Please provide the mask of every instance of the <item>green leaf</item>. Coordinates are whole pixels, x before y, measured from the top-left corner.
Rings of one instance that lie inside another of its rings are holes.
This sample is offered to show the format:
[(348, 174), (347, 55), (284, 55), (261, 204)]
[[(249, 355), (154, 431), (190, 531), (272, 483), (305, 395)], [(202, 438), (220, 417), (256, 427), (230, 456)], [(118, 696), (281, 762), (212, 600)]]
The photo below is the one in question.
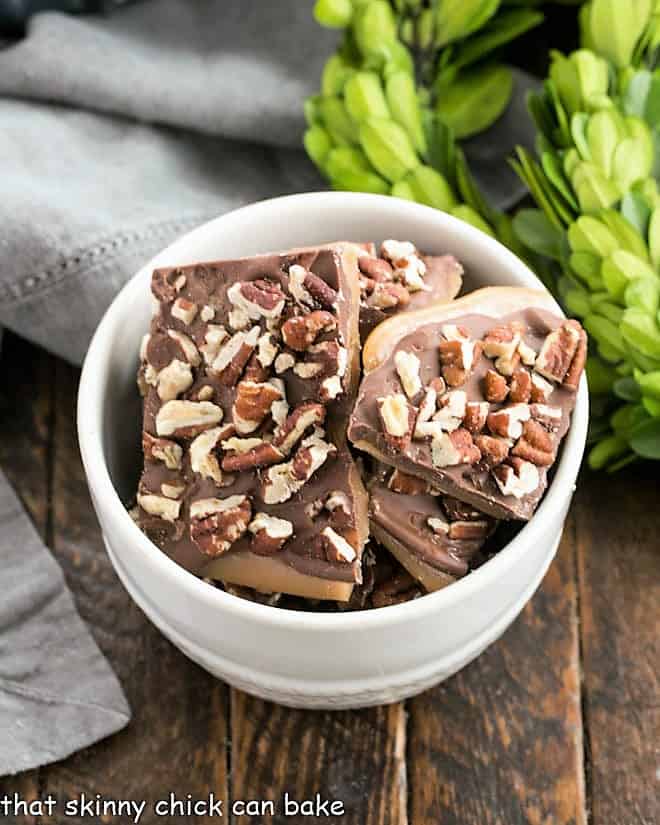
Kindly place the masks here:
[(598, 215), (601, 222), (605, 224), (615, 236), (623, 250), (627, 250), (638, 258), (645, 261), (648, 260), (648, 252), (646, 244), (643, 237), (636, 231), (632, 224), (623, 217), (620, 213), (613, 210), (605, 210)]
[(613, 385), (613, 390), (616, 396), (625, 401), (636, 402), (640, 400), (641, 396), (641, 391), (636, 381), (631, 376), (625, 376), (615, 381)]
[(455, 217), (460, 219), (480, 230), (491, 237), (495, 237), (493, 230), (489, 225), (476, 211), (466, 204), (462, 204), (452, 209), (451, 214)]
[(469, 64), (483, 60), (486, 55), (510, 41), (520, 36), (543, 21), (543, 14), (536, 10), (520, 8), (503, 11), (496, 16), (488, 27), (480, 31), (458, 45), (452, 60), (452, 66), (458, 69), (463, 68)]
[(640, 117), (644, 117), (648, 98), (651, 86), (651, 81), (652, 77), (650, 72), (644, 69), (635, 73), (628, 82), (623, 99), (624, 110), (628, 114)]
[(652, 262), (656, 268), (660, 268), (660, 207), (656, 207), (653, 211), (650, 218), (648, 230), (648, 243)]
[(393, 119), (401, 125), (407, 132), (416, 150), (422, 155), (426, 155), (427, 149), (426, 139), (423, 127), (418, 95), (413, 77), (405, 71), (398, 71), (390, 74), (386, 81), (386, 96)]
[(332, 147), (332, 142), (327, 132), (321, 126), (313, 126), (305, 131), (303, 142), (307, 153), (310, 158), (320, 170), (323, 170), (326, 159)]
[(642, 34), (651, 14), (652, 5), (651, 0), (628, 0), (624, 3), (619, 0), (592, 0), (586, 13), (591, 40), (596, 51), (613, 62), (616, 66), (621, 68), (630, 64), (636, 43)]
[(660, 330), (654, 318), (650, 316), (642, 310), (633, 307), (625, 310), (620, 326), (621, 333), (626, 342), (637, 349), (644, 355), (653, 358), (660, 358)]
[(378, 173), (388, 180), (394, 183), (405, 177), (406, 173), (418, 166), (420, 162), (406, 133), (398, 124), (390, 120), (379, 118), (369, 118), (360, 125), (359, 131), (360, 143), (365, 153)]
[(602, 316), (595, 314), (590, 314), (584, 320), (584, 327), (597, 343), (605, 347), (609, 350), (613, 350), (619, 353), (620, 357), (624, 355), (626, 350), (623, 338), (617, 324)]
[(586, 363), (586, 371), (589, 390), (591, 394), (600, 395), (604, 395), (611, 392), (616, 380), (616, 372), (610, 365), (605, 363), (598, 358), (593, 356), (589, 356)]
[(390, 112), (385, 97), (379, 75), (374, 72), (359, 71), (353, 74), (347, 81), (344, 88), (344, 103), (351, 118), (358, 123), (371, 117), (390, 118)]
[(329, 58), (324, 67), (321, 82), (321, 92), (325, 96), (341, 95), (347, 80), (355, 70), (355, 69), (344, 57), (341, 53), (336, 53)]
[(497, 66), (485, 65), (458, 75), (451, 87), (442, 89), (436, 105), (436, 112), (452, 129), (458, 139), (465, 138), (483, 131), (498, 119), (508, 104), (512, 93), (513, 79), (511, 71), (505, 66)]
[(660, 371), (655, 371), (644, 374), (639, 370), (635, 370), (635, 378), (639, 388), (644, 396), (660, 401)]
[(631, 435), (630, 441), (630, 445), (635, 452), (641, 457), (655, 460), (660, 459), (660, 418), (654, 418), (643, 423), (635, 429)]
[(325, 128), (330, 135), (334, 142), (340, 145), (347, 145), (353, 143), (357, 143), (357, 132), (356, 125), (352, 120), (349, 115), (342, 100), (337, 97), (322, 97), (319, 102), (319, 108)]
[(622, 437), (613, 435), (600, 441), (590, 452), (588, 458), (588, 463), (591, 469), (596, 470), (603, 468), (628, 451), (628, 442)]
[(411, 192), (415, 201), (433, 207), (442, 211), (450, 211), (456, 204), (456, 200), (450, 186), (441, 174), (429, 166), (419, 166), (396, 185), (403, 184), (408, 187), (407, 191)]
[(351, 0), (316, 0), (313, 13), (316, 20), (320, 25), (331, 28), (345, 28), (350, 24), (353, 13), (353, 6)]
[(370, 2), (359, 5), (354, 12), (352, 30), (358, 49), (365, 58), (373, 58), (377, 64), (386, 61), (390, 56), (392, 44), (397, 43), (396, 21), (390, 4), (384, 0), (372, 0)]
[(579, 206), (565, 176), (561, 163), (558, 157), (555, 153), (548, 151), (544, 151), (541, 156), (542, 167), (548, 179), (563, 197), (571, 208), (577, 213)]
[(621, 214), (637, 231), (641, 238), (646, 238), (651, 210), (642, 194), (634, 189), (631, 189), (624, 194), (621, 203)]
[(560, 248), (562, 233), (556, 228), (542, 211), (538, 209), (520, 209), (513, 219), (513, 226), (515, 234), (522, 243), (533, 251), (556, 260), (560, 259)]

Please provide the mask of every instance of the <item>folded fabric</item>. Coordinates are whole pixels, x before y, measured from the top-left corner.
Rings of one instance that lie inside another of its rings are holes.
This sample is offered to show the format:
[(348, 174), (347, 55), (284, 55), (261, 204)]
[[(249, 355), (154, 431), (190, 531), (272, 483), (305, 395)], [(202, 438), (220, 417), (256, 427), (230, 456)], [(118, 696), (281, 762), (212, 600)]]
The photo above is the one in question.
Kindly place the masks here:
[(59, 567), (41, 541), (4, 476), (0, 473), (0, 549), (3, 595), (0, 603), (0, 775), (11, 774), (61, 759), (124, 727), (129, 721), (130, 711), (120, 685), (78, 614)]

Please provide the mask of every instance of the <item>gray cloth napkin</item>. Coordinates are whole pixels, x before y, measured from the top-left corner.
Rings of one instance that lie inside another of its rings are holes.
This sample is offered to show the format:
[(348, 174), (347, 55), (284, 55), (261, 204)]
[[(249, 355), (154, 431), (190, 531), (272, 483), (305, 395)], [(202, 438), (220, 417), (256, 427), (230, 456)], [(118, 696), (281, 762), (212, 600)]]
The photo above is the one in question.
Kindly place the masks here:
[[(0, 48), (0, 162), (2, 166), (2, 197), (0, 201), (0, 323), (76, 364), (81, 362), (93, 330), (118, 288), (153, 254), (193, 226), (238, 205), (265, 197), (325, 187), (300, 148), (303, 128), (302, 100), (317, 90), (323, 63), (334, 47), (337, 35), (315, 25), (311, 13), (312, 2), (244, 0), (153, 0), (125, 7), (108, 17), (73, 17), (47, 12), (32, 19), (27, 38)], [(125, 725), (128, 711), (120, 689), (77, 616), (58, 569), (22, 514), (5, 481), (0, 477), (0, 543), (3, 589), (0, 605), (0, 730), (13, 732), (0, 738), (0, 774), (59, 758)], [(533, 134), (521, 100), (531, 80), (518, 72), (515, 100), (498, 126), (466, 147), (478, 179), (496, 206), (509, 207), (522, 191), (504, 160), (516, 143), (531, 144)], [(14, 548), (25, 545), (31, 550), (17, 555)]]

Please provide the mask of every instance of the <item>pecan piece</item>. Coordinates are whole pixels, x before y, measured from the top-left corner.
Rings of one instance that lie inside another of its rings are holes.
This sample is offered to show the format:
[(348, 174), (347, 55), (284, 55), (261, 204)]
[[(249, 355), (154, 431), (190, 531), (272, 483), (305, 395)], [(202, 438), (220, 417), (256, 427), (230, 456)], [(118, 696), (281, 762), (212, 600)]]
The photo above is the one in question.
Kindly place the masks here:
[(183, 452), (182, 448), (176, 442), (162, 438), (156, 438), (144, 431), (142, 437), (142, 443), (144, 456), (146, 461), (160, 461), (164, 463), (167, 469), (173, 470), (177, 470), (181, 469)]
[(357, 557), (357, 553), (347, 540), (332, 528), (328, 526), (321, 531), (322, 544), (327, 560), (331, 562), (340, 563), (352, 563)]
[(286, 297), (279, 284), (265, 279), (259, 279), (254, 281), (238, 282), (232, 285), (227, 292), (227, 296), (232, 304), (241, 311), (251, 320), (258, 320), (262, 317), (272, 319), (280, 317), (285, 305)]
[(439, 343), (439, 352), (442, 374), (448, 386), (457, 387), (466, 382), (480, 355), (480, 343), (467, 340), (445, 339)]
[(501, 324), (492, 328), (483, 339), (483, 351), (487, 357), (495, 359), (495, 365), (499, 372), (505, 375), (510, 375), (520, 359), (518, 349), (524, 329), (523, 325), (514, 322), (506, 324)]
[(168, 366), (164, 367), (156, 376), (157, 393), (162, 402), (166, 402), (177, 398), (177, 396), (184, 392), (192, 386), (193, 382), (193, 377), (190, 364), (177, 359), (173, 359)]
[(391, 240), (383, 241), (381, 248), (381, 256), (390, 262), (393, 268), (394, 279), (402, 281), (410, 292), (420, 291), (427, 288), (424, 282), (424, 277), (426, 273), (426, 266), (412, 242)]
[(210, 478), (218, 484), (222, 484), (223, 478), (218, 457), (215, 452), (218, 444), (222, 438), (224, 433), (229, 429), (234, 430), (230, 425), (224, 428), (216, 427), (199, 434), (190, 444), (190, 461), (192, 471), (204, 478)]
[(466, 429), (460, 428), (450, 432), (443, 432), (438, 438), (434, 438), (432, 442), (432, 463), (437, 467), (453, 466), (461, 464), (472, 464), (478, 462), (481, 457), (481, 452), (474, 442), (471, 433)]
[(509, 400), (514, 403), (526, 403), (530, 401), (532, 385), (531, 374), (526, 370), (522, 368), (515, 370), (511, 378), (509, 392)]
[(186, 276), (178, 269), (171, 269), (169, 270), (161, 269), (154, 271), (152, 276), (151, 289), (154, 296), (160, 302), (168, 303), (174, 300), (180, 291), (186, 285)]
[(463, 426), (474, 435), (482, 431), (485, 427), (489, 410), (489, 404), (486, 402), (467, 402), (465, 409), (465, 415), (463, 419)]
[(416, 420), (416, 411), (408, 402), (404, 394), (392, 394), (377, 399), (378, 413), (387, 445), (393, 449), (400, 451), (405, 450), (410, 443)]
[(322, 307), (327, 310), (333, 310), (336, 306), (338, 293), (321, 278), (312, 272), (307, 271), (304, 278), (303, 285), (308, 291), (312, 298)]
[(372, 291), (369, 295), (366, 301), (366, 305), (371, 308), (385, 310), (407, 306), (410, 301), (410, 296), (408, 290), (401, 284), (393, 282), (385, 282), (381, 283), (376, 283)]
[(463, 521), (461, 520), (453, 522), (449, 525), (448, 535), (449, 539), (470, 541), (471, 540), (482, 540), (487, 538), (492, 528), (491, 521), (485, 520), (471, 520)]
[(531, 376), (531, 383), (530, 400), (534, 403), (546, 403), (553, 391), (553, 385), (536, 372), (533, 372)]
[(179, 297), (175, 301), (171, 310), (171, 315), (178, 320), (187, 326), (191, 324), (198, 312), (198, 308), (196, 304), (184, 298)]
[(137, 501), (141, 509), (148, 514), (156, 517), (168, 522), (172, 523), (178, 519), (182, 502), (168, 497), (149, 493), (137, 493)]
[(486, 466), (491, 468), (500, 464), (509, 456), (510, 444), (507, 440), (483, 434), (479, 434), (475, 439), (475, 443), (481, 452), (483, 462)]
[(518, 457), (509, 458), (508, 463), (499, 465), (492, 470), (493, 477), (502, 494), (506, 496), (510, 495), (520, 499), (536, 490), (540, 481), (539, 471), (535, 465)]
[(361, 255), (358, 260), (358, 267), (361, 273), (365, 275), (375, 283), (387, 282), (391, 282), (394, 276), (392, 267), (387, 261), (381, 258), (374, 257), (367, 255)]
[(412, 399), (421, 391), (422, 387), (420, 376), (420, 370), (421, 364), (419, 359), (414, 353), (400, 350), (395, 353), (394, 363), (404, 391), (408, 398)]
[(290, 521), (272, 516), (262, 512), (258, 512), (247, 528), (253, 536), (250, 548), (255, 554), (268, 556), (272, 555), (280, 550), (286, 542), (293, 534), (293, 525)]
[(285, 344), (297, 352), (304, 352), (313, 344), (321, 333), (335, 330), (337, 326), (336, 318), (329, 312), (325, 310), (316, 310), (306, 315), (290, 317), (282, 326), (281, 332)]
[(546, 429), (538, 421), (530, 420), (525, 422), (522, 435), (513, 448), (512, 454), (532, 463), (538, 466), (550, 466), (554, 463), (553, 441)]
[(516, 404), (501, 409), (488, 415), (487, 422), (488, 428), (493, 435), (498, 435), (506, 438), (517, 439), (522, 435), (523, 423), (531, 417), (530, 408), (527, 404)]
[(248, 380), (244, 380), (239, 382), (232, 410), (232, 419), (238, 434), (243, 435), (253, 432), (258, 428), (270, 412), (273, 402), (282, 400), (283, 396), (279, 388), (270, 383), (258, 383)]
[(223, 499), (214, 498), (198, 500), (192, 503), (190, 507), (190, 536), (192, 540), (204, 554), (213, 558), (217, 557), (229, 550), (232, 545), (242, 537), (247, 530), (252, 510), (250, 500), (244, 495), (236, 495)]
[(578, 344), (572, 361), (563, 381), (563, 386), (570, 390), (577, 390), (582, 373), (586, 362), (587, 354), (587, 336), (585, 331), (577, 321), (571, 320), (566, 323), (578, 331), (579, 337)]
[(243, 452), (238, 451), (229, 455), (225, 455), (222, 462), (222, 469), (227, 472), (242, 472), (276, 464), (281, 461), (285, 457), (281, 451), (274, 447), (272, 443), (265, 441), (262, 441)]
[(484, 379), (484, 396), (488, 402), (497, 403), (503, 402), (508, 395), (509, 389), (506, 379), (501, 374), (494, 370), (490, 369), (486, 373)]
[(325, 462), (329, 456), (337, 452), (334, 446), (313, 435), (303, 441), (299, 449), (290, 461), (270, 467), (264, 474), (264, 483), (262, 492), (264, 503), (269, 504), (283, 503), (299, 490)]
[(237, 332), (222, 346), (210, 368), (213, 372), (217, 373), (222, 384), (229, 387), (235, 386), (242, 374), (244, 369), (256, 347), (261, 327), (255, 326), (248, 332)]
[(182, 400), (172, 400), (167, 402), (161, 407), (156, 416), (156, 431), (158, 436), (164, 436), (191, 437), (219, 423), (223, 417), (223, 409), (212, 402), (198, 402)]
[[(577, 322), (564, 321), (557, 329), (547, 334), (537, 358), (535, 366), (536, 371), (546, 378), (560, 384), (564, 381), (568, 374), (582, 339), (581, 333), (582, 329)], [(578, 368), (571, 376), (571, 380), (576, 382), (582, 368), (578, 362)], [(586, 358), (586, 337), (582, 349)]]
[(539, 422), (549, 431), (553, 432), (558, 430), (562, 419), (562, 408), (539, 403), (529, 405), (531, 418)]
[(326, 413), (325, 406), (314, 402), (305, 402), (293, 410), (276, 433), (273, 443), (284, 455), (288, 455), (304, 434), (310, 427), (323, 425)]

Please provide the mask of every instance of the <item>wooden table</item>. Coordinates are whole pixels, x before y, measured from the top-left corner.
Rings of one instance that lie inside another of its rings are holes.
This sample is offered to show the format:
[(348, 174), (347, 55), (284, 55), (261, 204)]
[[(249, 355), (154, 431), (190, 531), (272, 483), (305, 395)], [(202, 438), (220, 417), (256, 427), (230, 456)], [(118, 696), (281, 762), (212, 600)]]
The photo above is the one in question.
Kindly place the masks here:
[[(54, 792), (61, 800), (83, 793), (115, 798), (156, 800), (171, 793), (205, 799), (210, 790), (226, 800), (281, 799), (285, 790), (299, 800), (316, 795), (344, 802), (346, 814), (335, 818), (235, 816), (233, 824), (335, 822), (344, 825), (587, 825), (649, 825), (660, 822), (659, 598), (660, 588), (658, 466), (637, 467), (615, 476), (583, 474), (557, 558), (536, 595), (504, 637), (456, 677), (408, 702), (370, 710), (337, 712), (292, 711), (253, 698), (214, 679), (184, 657), (153, 628), (123, 590), (105, 555), (80, 462), (75, 433), (75, 403), (78, 371), (7, 334), (0, 359), (0, 462), (63, 568), (81, 613), (122, 681), (135, 715), (127, 730), (56, 765), (0, 782), (0, 794), (17, 791), (32, 798)], [(186, 819), (159, 819), (147, 811), (141, 821), (145, 825)], [(58, 817), (43, 822), (74, 823), (76, 819)]]

